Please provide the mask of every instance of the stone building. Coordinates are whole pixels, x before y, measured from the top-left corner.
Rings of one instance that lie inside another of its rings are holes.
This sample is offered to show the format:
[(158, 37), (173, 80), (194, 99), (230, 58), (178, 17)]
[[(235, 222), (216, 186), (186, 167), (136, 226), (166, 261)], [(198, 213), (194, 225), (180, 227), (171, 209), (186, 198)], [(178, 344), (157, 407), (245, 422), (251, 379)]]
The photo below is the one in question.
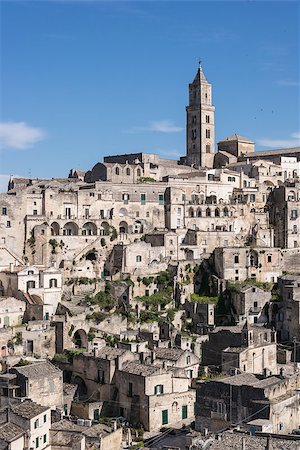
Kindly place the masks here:
[(250, 325), (246, 322), (243, 327), (217, 327), (208, 334), (209, 339), (202, 344), (202, 364), (205, 366), (218, 366), (221, 371), (228, 373), (239, 371), (258, 374), (269, 373), (277, 374), (276, 349), (276, 337), (275, 332), (262, 326), (256, 325)]
[(256, 286), (252, 285), (247, 285), (240, 287), (236, 287), (234, 291), (231, 294), (231, 304), (233, 308), (234, 317), (238, 325), (243, 325), (246, 321), (250, 324), (257, 323), (265, 323), (268, 319), (264, 313), (264, 308), (267, 303), (271, 300), (271, 291), (266, 291)]
[(274, 246), (284, 248), (298, 248), (300, 245), (299, 237), (300, 223), (300, 184), (296, 181), (291, 181), (273, 190), (268, 201), (268, 205), (270, 213), (270, 223), (274, 229)]
[(50, 433), (51, 449), (58, 450), (82, 450), (94, 448), (98, 448), (101, 450), (121, 450), (123, 429), (115, 427), (115, 429), (108, 425), (104, 424), (91, 424), (90, 420), (79, 419), (76, 423), (67, 420), (63, 420), (56, 422), (51, 425)]
[(281, 341), (291, 341), (293, 338), (300, 339), (300, 275), (284, 275), (278, 279), (278, 301), (274, 304), (272, 309), (276, 328), (278, 335), (278, 339)]
[(62, 371), (48, 361), (40, 361), (27, 365), (9, 369), (9, 373), (17, 375), (16, 383), (19, 387), (17, 390), (17, 397), (26, 397), (30, 399), (34, 402), (39, 402), (42, 406), (46, 406), (52, 409), (63, 406), (63, 380)]
[(167, 427), (190, 424), (194, 419), (194, 411), (195, 391), (189, 388), (190, 380), (184, 373), (178, 373), (152, 365), (147, 365), (136, 362), (127, 362), (121, 369), (116, 372), (116, 385), (118, 389), (119, 414), (125, 417), (133, 424), (142, 424), (146, 431), (157, 431), (164, 426)]
[(289, 434), (294, 428), (298, 428), (300, 419), (298, 404), (299, 400), (296, 388), (299, 386), (299, 378), (298, 374), (288, 377), (279, 377), (273, 376), (266, 378), (261, 378), (249, 373), (226, 377), (210, 381), (198, 383), (196, 396), (197, 400), (196, 413), (196, 430), (202, 431), (206, 428), (212, 432), (226, 428), (231, 424), (244, 422), (245, 424), (250, 419), (266, 419), (272, 428), (272, 432), (278, 434)]
[(259, 248), (243, 247), (215, 248), (212, 257), (214, 267), (219, 278), (234, 281), (244, 281), (247, 279), (251, 279), (263, 282), (267, 282), (274, 283), (281, 274), (284, 266), (284, 261), (282, 252), (277, 248), (269, 248), (263, 247)]
[(24, 302), (13, 297), (0, 297), (0, 328), (17, 326), (22, 324), (24, 314), (26, 306), (25, 302)]

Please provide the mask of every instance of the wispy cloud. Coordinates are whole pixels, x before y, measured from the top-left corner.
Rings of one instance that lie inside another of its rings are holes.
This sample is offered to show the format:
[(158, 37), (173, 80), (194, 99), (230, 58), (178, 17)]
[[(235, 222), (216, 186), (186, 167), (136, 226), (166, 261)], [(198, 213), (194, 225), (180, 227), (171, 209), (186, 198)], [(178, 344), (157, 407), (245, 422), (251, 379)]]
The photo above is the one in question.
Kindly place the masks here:
[(45, 132), (41, 128), (32, 127), (28, 125), (24, 122), (0, 122), (0, 147), (3, 149), (26, 149), (31, 147), (38, 142), (42, 141), (46, 136)]
[(300, 132), (294, 132), (296, 133), (292, 133), (288, 139), (271, 139), (267, 138), (259, 139), (256, 141), (258, 145), (260, 145), (264, 147), (273, 148), (291, 148), (300, 146)]
[(300, 82), (295, 80), (280, 80), (276, 81), (276, 83), (277, 86), (286, 87), (298, 87), (300, 86)]
[(149, 122), (148, 126), (142, 127), (133, 127), (123, 131), (124, 133), (135, 134), (145, 132), (150, 132), (171, 133), (175, 133), (183, 131), (183, 128), (181, 127), (176, 126), (172, 121), (167, 120), (163, 120), (161, 121), (155, 121)]

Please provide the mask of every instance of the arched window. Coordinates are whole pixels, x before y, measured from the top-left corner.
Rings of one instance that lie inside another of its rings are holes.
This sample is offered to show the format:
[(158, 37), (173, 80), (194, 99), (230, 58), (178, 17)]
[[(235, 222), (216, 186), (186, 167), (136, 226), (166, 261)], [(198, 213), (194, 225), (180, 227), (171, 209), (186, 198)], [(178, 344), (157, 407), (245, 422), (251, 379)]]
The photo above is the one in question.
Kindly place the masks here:
[(211, 212), (210, 208), (207, 208), (206, 211), (206, 216), (209, 217), (211, 216)]
[(127, 168), (126, 171), (126, 175), (129, 176), (131, 172), (130, 173), (130, 168)]
[(228, 209), (226, 206), (223, 211), (224, 216), (228, 217), (227, 216), (229, 215), (228, 210)]
[(53, 278), (49, 280), (49, 288), (53, 288), (55, 287), (56, 289), (57, 285), (57, 279)]
[(217, 207), (215, 210), (215, 217), (220, 217), (220, 211)]
[(139, 169), (137, 169), (137, 176), (140, 177), (141, 175), (141, 170)]
[(200, 208), (198, 208), (197, 213), (197, 217), (201, 217), (202, 216), (202, 212)]
[(115, 174), (118, 175), (119, 175), (120, 172), (119, 167), (116, 167), (115, 170)]
[(189, 209), (189, 217), (194, 217), (194, 211), (192, 207), (190, 208)]

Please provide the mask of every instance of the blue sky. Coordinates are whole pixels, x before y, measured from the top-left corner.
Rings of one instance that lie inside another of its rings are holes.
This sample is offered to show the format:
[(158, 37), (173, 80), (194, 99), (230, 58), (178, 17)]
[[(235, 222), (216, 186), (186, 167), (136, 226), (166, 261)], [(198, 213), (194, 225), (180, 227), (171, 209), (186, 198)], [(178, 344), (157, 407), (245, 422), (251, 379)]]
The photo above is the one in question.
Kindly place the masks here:
[(5, 181), (8, 174), (38, 177), (52, 177), (67, 176), (69, 168), (76, 167), (88, 170), (105, 155), (138, 151), (158, 153), (164, 157), (177, 158), (185, 153), (185, 109), (188, 97), (188, 84), (195, 76), (199, 55), (207, 78), (213, 85), (213, 102), (216, 108), (216, 142), (236, 132), (256, 141), (257, 149), (278, 148), (299, 145), (299, 2), (293, 1), (191, 1), (156, 2), (150, 1), (119, 2), (113, 1), (51, 1), (1, 0), (1, 46), (2, 58), (0, 135), (1, 139), (0, 180)]

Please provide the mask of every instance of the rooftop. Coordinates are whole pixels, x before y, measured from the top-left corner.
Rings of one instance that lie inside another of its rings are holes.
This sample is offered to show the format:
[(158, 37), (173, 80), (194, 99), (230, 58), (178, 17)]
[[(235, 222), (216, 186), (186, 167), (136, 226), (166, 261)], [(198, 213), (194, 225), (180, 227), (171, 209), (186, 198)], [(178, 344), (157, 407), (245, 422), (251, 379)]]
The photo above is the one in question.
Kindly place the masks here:
[(4, 440), (6, 443), (10, 443), (22, 436), (25, 432), (23, 429), (16, 425), (10, 422), (8, 422), (3, 425), (0, 425), (0, 439)]
[(138, 362), (128, 362), (123, 365), (122, 371), (136, 375), (144, 376), (144, 377), (153, 375), (161, 373), (161, 371), (159, 367), (151, 365), (142, 364)]
[[(247, 434), (241, 433), (237, 433), (227, 432), (222, 434), (221, 440), (216, 440), (211, 443), (210, 448), (212, 450), (222, 450), (226, 449), (237, 450), (243, 449), (243, 444), (247, 450), (266, 450), (268, 442), (268, 438), (266, 437), (251, 436)], [(271, 446), (272, 450), (295, 450), (299, 448), (299, 441), (297, 438), (293, 439), (285, 439), (279, 436), (277, 437), (271, 438)]]
[(40, 379), (38, 378), (48, 377), (55, 374), (57, 375), (61, 375), (62, 371), (58, 368), (56, 367), (48, 361), (36, 362), (25, 366), (18, 367), (14, 366), (11, 370), (15, 371), (29, 378)]
[(86, 436), (91, 437), (99, 437), (99, 435), (106, 434), (107, 434), (113, 431), (112, 430), (110, 426), (104, 424), (100, 424), (92, 425), (91, 427), (87, 427), (83, 425), (79, 425), (76, 423), (66, 420), (62, 420), (58, 422), (52, 423), (51, 428), (52, 430), (61, 431), (70, 431), (77, 432)]
[(156, 348), (154, 351), (157, 359), (165, 359), (169, 360), (176, 361), (182, 356), (185, 351), (181, 349), (177, 348)]
[(11, 408), (13, 412), (13, 413), (26, 419), (31, 419), (45, 412), (45, 411), (49, 410), (49, 408), (38, 404), (30, 400), (25, 400), (17, 405), (13, 405)]

